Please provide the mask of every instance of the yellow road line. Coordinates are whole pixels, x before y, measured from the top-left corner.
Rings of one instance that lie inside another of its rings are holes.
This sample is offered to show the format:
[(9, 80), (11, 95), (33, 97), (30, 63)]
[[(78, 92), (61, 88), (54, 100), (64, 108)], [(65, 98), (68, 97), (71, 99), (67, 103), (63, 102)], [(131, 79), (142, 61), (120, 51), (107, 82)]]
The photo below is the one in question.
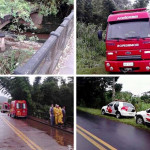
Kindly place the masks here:
[(42, 150), (42, 148), (40, 147), (32, 141), (24, 134), (18, 129), (10, 123), (7, 119), (3, 118), (2, 118), (10, 127), (11, 125), (11, 129), (12, 128), (16, 131), (15, 134), (16, 132), (19, 133), (20, 136), (19, 137), (21, 136), (23, 138), (29, 142), (30, 142), (31, 145), (32, 143), (32, 147), (33, 146), (39, 150)]
[(77, 128), (78, 128), (84, 132), (92, 137), (96, 140), (98, 141), (107, 147), (112, 150), (117, 150), (117, 149), (113, 147), (99, 138), (91, 133), (85, 129), (78, 125), (77, 124)]
[(36, 144), (32, 141), (24, 134), (18, 129), (14, 126), (7, 120), (4, 118), (14, 129), (15, 127), (15, 131), (16, 130), (26, 139), (34, 146), (39, 150), (42, 150), (42, 148), (41, 148)]
[(91, 143), (99, 149), (102, 150), (107, 150), (105, 148), (96, 142), (85, 134), (81, 131), (78, 129), (77, 128), (77, 132), (81, 135)]
[(16, 134), (29, 146), (32, 150), (37, 150), (24, 138), (12, 127), (4, 120), (3, 120), (15, 133)]

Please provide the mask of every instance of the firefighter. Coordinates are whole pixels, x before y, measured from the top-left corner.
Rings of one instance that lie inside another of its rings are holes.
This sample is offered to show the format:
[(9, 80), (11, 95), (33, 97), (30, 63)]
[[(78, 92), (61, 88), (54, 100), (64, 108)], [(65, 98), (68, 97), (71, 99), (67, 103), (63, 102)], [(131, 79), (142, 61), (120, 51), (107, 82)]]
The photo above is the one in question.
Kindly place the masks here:
[(63, 115), (61, 107), (58, 106), (58, 122), (59, 124), (63, 124), (62, 117), (63, 119)]
[(58, 125), (58, 111), (59, 113), (58, 105), (56, 104), (53, 110), (54, 112), (55, 121), (55, 125)]
[(49, 110), (50, 118), (51, 126), (55, 125), (54, 124), (54, 109), (53, 111), (54, 108), (52, 103), (51, 106)]
[(63, 106), (62, 109), (63, 118), (63, 122), (65, 125), (66, 113), (65, 106)]

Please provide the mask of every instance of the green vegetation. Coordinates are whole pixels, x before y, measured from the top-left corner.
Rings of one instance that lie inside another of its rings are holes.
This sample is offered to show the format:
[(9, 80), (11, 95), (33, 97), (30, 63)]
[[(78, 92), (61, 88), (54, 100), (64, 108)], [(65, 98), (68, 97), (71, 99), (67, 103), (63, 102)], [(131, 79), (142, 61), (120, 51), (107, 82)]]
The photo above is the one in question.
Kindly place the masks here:
[[(115, 121), (130, 125), (131, 125), (138, 128), (144, 129), (150, 131), (150, 127), (148, 127), (145, 125), (140, 125), (136, 124), (136, 122), (134, 118), (126, 118), (118, 119), (113, 116), (107, 115), (101, 115), (101, 110), (99, 109), (90, 108), (84, 107), (79, 107), (78, 105), (77, 110), (78, 110), (89, 113), (90, 114), (98, 116), (109, 119)], [(150, 108), (150, 107), (146, 107), (149, 108)]]
[(102, 106), (106, 105), (112, 101), (117, 100), (122, 100), (131, 103), (135, 106), (137, 112), (138, 111), (145, 110), (148, 108), (150, 108), (150, 93), (149, 91), (144, 93), (142, 96), (138, 96), (134, 95), (130, 92), (126, 91), (121, 91), (123, 85), (121, 84), (116, 83), (119, 78), (119, 77), (78, 77), (77, 80), (77, 105), (80, 106), (85, 107), (96, 108), (100, 109)]
[[(33, 0), (32, 3), (25, 0), (12, 0), (14, 1), (6, 0), (0, 0), (0, 17), (2, 18), (6, 15), (11, 15), (13, 18), (12, 23), (9, 28), (10, 31), (14, 31), (20, 33), (22, 33), (29, 29), (32, 30), (36, 29), (36, 28), (30, 16), (30, 15), (32, 11), (37, 10), (39, 11), (39, 14), (41, 14), (45, 16), (52, 15), (57, 15), (61, 8), (61, 6), (65, 4), (69, 6), (68, 7), (72, 7), (70, 5), (74, 4), (73, 3), (73, 0), (62, 0), (64, 1), (58, 0), (51, 0), (53, 1), (47, 0), (46, 1), (44, 0), (40, 1), (36, 0), (35, 1)], [(24, 28), (21, 28), (22, 22), (19, 21), (22, 20), (26, 22), (26, 23), (22, 24), (24, 25)]]
[(11, 74), (13, 73), (15, 68), (19, 65), (23, 63), (29, 58), (33, 55), (33, 51), (29, 50), (10, 50), (12, 51), (7, 51), (3, 53), (0, 54), (0, 74)]
[(97, 29), (96, 25), (92, 24), (89, 24), (88, 26), (83, 23), (78, 22), (77, 25), (77, 73), (80, 74), (104, 74), (106, 73), (104, 65), (105, 57), (105, 52), (106, 48), (105, 47), (105, 43), (103, 42), (100, 43), (98, 40), (97, 33), (98, 29)]
[(49, 108), (51, 104), (59, 104), (62, 108), (62, 106), (66, 106), (66, 110), (67, 116), (72, 116), (73, 118), (73, 78), (71, 77), (66, 78), (68, 79), (64, 79), (61, 77), (46, 77), (42, 83), (41, 77), (36, 77), (32, 85), (29, 80), (30, 80), (29, 77), (0, 77), (0, 84), (2, 91), (6, 94), (11, 95), (12, 99), (9, 102), (12, 100), (25, 100), (27, 101), (28, 109), (28, 115), (30, 115), (41, 118), (48, 119), (49, 119)]
[(107, 20), (108, 16), (113, 12), (111, 11), (129, 9), (146, 7), (149, 3), (149, 0), (136, 0), (132, 6), (131, 2), (128, 0), (77, 0), (77, 22), (78, 20), (77, 27), (77, 73), (80, 74), (107, 74), (104, 67), (105, 55), (106, 48), (105, 47), (105, 43), (103, 42), (98, 41), (98, 39), (97, 34), (98, 30), (103, 30), (103, 40), (105, 37), (106, 30), (107, 24)]
[(146, 92), (141, 96), (137, 96), (132, 94), (131, 92), (126, 91), (121, 91), (123, 86), (122, 84), (117, 83), (119, 77), (78, 77), (77, 80), (77, 109), (88, 113), (109, 119), (127, 124), (140, 128), (150, 130), (147, 126), (141, 125), (137, 125), (135, 119), (131, 118), (132, 119), (126, 118), (124, 118), (118, 119), (113, 116), (107, 115), (101, 115), (101, 108), (106, 105), (115, 100), (122, 100), (131, 103), (135, 106), (136, 112), (145, 110), (150, 108), (150, 91)]
[(100, 108), (115, 99), (114, 97), (113, 99), (113, 88), (114, 90), (114, 87), (116, 92), (120, 92), (122, 88), (122, 84), (116, 84), (117, 81), (119, 77), (78, 77), (77, 80), (77, 104), (78, 106), (89, 107), (96, 108)]
[[(9, 24), (3, 28), (3, 32), (5, 30), (14, 34), (17, 35), (17, 39), (13, 37), (15, 41), (25, 41), (23, 40), (37, 41), (38, 37), (34, 34), (37, 29), (38, 31), (38, 28), (37, 28), (32, 20), (31, 15), (32, 12), (37, 12), (42, 15), (45, 16), (51, 15), (56, 16), (62, 19), (68, 15), (73, 7), (73, 0), (0, 0), (0, 18), (4, 19), (5, 15), (9, 15), (12, 17), (11, 22), (10, 24)], [(6, 54), (7, 56), (3, 58), (4, 53), (0, 55), (0, 74), (9, 74), (13, 73), (13, 70), (18, 66), (15, 64), (19, 64), (23, 62), (23, 60), (27, 60), (22, 57), (28, 58), (32, 54), (28, 52), (26, 54), (25, 51), (20, 48), (20, 50), (12, 52), (12, 51)], [(28, 38), (24, 35), (23, 34), (27, 32), (32, 32), (33, 36)], [(20, 53), (16, 59), (16, 54)]]

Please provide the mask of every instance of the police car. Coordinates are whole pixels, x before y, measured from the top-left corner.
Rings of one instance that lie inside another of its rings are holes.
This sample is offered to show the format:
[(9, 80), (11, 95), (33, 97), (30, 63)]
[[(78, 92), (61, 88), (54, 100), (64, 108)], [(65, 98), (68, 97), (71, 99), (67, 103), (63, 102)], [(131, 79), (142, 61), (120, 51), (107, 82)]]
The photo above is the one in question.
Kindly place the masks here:
[(135, 117), (137, 125), (138, 124), (150, 124), (150, 108), (144, 111), (137, 112)]
[(107, 114), (115, 115), (117, 119), (118, 118), (121, 118), (122, 116), (127, 117), (135, 117), (136, 111), (135, 112), (135, 108), (131, 103), (116, 101), (114, 101), (110, 103), (106, 106), (103, 106), (101, 110), (102, 114), (102, 115)]

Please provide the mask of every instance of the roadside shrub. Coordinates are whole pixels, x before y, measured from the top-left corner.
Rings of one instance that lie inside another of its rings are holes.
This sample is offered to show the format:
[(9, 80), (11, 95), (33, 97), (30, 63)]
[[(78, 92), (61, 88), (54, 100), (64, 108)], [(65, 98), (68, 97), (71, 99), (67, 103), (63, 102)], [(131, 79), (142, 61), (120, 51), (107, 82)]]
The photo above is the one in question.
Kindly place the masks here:
[[(99, 29), (100, 30), (97, 26), (93, 24), (89, 24), (87, 25), (83, 23), (78, 22), (77, 25), (77, 38), (80, 39), (81, 39), (82, 43), (82, 44), (86, 45), (87, 51), (94, 51), (103, 56), (105, 56), (105, 50), (106, 52), (105, 44), (104, 42), (100, 42), (98, 39), (97, 33)], [(78, 46), (82, 47), (81, 43), (78, 43), (77, 41), (77, 46)]]
[(33, 55), (33, 52), (28, 50), (10, 50), (12, 51), (7, 51), (3, 53), (0, 54), (0, 74), (12, 74), (15, 68), (19, 65), (23, 63), (29, 58)]
[(80, 74), (94, 74), (103, 73), (103, 71), (105, 71), (104, 67), (105, 53), (106, 49), (105, 47), (105, 43), (98, 40), (98, 38), (97, 34), (98, 30), (100, 30), (97, 26), (93, 24), (89, 24), (87, 25), (83, 23), (78, 22), (77, 25), (77, 72)]

